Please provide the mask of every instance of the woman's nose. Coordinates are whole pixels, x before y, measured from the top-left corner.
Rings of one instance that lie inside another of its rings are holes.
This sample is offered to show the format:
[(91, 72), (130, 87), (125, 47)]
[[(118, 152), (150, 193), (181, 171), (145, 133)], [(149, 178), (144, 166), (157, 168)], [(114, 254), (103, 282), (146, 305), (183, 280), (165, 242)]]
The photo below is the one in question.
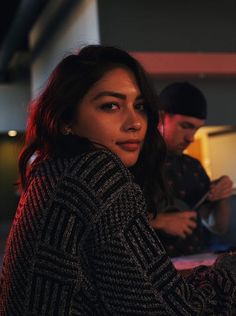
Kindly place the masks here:
[(126, 115), (124, 122), (124, 129), (127, 131), (137, 131), (141, 129), (142, 127), (142, 125), (140, 117), (133, 111), (129, 111)]
[(128, 128), (128, 130), (132, 130), (137, 131), (141, 129), (141, 123), (137, 121), (138, 122), (135, 122), (129, 126), (131, 127)]

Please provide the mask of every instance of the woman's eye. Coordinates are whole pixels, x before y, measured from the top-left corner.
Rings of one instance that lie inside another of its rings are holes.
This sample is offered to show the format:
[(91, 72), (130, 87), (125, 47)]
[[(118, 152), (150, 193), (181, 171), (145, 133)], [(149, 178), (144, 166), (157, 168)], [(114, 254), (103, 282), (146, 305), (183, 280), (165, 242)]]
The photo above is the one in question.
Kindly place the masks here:
[(113, 111), (119, 108), (117, 104), (113, 103), (105, 103), (107, 104), (102, 104), (101, 107), (102, 110), (109, 111)]
[(136, 110), (144, 112), (146, 112), (146, 107), (144, 103), (139, 103), (135, 105)]

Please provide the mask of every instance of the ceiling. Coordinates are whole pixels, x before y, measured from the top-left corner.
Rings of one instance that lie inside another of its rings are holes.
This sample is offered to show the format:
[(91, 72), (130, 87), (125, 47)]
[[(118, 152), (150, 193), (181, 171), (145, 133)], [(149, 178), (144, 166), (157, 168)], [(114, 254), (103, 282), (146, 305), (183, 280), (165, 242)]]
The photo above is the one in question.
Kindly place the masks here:
[[(17, 11), (21, 2), (20, 0), (7, 0), (2, 6), (0, 12), (0, 50), (2, 45), (2, 44), (7, 35), (13, 21), (17, 13)], [(23, 41), (22, 40), (18, 49), (23, 50), (27, 49), (27, 36)]]
[[(23, 57), (23, 66), (22, 63), (22, 58), (19, 58), (19, 53), (28, 54), (28, 36), (31, 29), (36, 20), (46, 4), (49, 0), (6, 0), (0, 11), (0, 83), (8, 82), (12, 80), (18, 70), (15, 71), (15, 69), (19, 68), (19, 59), (20, 61), (20, 68), (25, 69), (25, 66), (28, 67), (29, 60), (28, 57), (25, 65), (25, 58)], [(17, 55), (17, 58), (12, 58)]]
[[(17, 76), (19, 73), (19, 68), (22, 73), (21, 67), (24, 71), (25, 76), (25, 64), (22, 68), (22, 61), (20, 67), (15, 63), (13, 67), (13, 71), (9, 69), (10, 67), (10, 63), (15, 52), (26, 52), (28, 49), (28, 38), (27, 33), (23, 34), (21, 40), (18, 40), (17, 35), (14, 35), (15, 32), (12, 32), (14, 36), (10, 35), (13, 24), (18, 14), (19, 9), (22, 1), (20, 0), (6, 0), (0, 11), (0, 83), (7, 83), (15, 79), (16, 73), (14, 69), (17, 68)], [(16, 45), (11, 44), (15, 41)]]

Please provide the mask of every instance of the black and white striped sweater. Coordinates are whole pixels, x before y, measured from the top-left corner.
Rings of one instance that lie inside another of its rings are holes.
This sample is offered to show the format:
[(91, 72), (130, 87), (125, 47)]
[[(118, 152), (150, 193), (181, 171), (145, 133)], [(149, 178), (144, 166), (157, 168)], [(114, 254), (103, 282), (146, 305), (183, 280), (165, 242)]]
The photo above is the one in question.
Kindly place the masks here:
[(109, 152), (101, 150), (70, 158), (65, 158), (43, 161), (33, 176), (27, 191), (21, 198), (7, 243), (1, 279), (0, 315), (84, 315), (146, 315), (235, 315), (236, 286), (229, 271), (225, 270), (201, 268), (190, 281), (186, 281), (177, 273), (165, 252), (156, 234), (150, 227), (147, 221), (144, 198), (140, 189), (133, 181), (132, 176), (115, 155)]

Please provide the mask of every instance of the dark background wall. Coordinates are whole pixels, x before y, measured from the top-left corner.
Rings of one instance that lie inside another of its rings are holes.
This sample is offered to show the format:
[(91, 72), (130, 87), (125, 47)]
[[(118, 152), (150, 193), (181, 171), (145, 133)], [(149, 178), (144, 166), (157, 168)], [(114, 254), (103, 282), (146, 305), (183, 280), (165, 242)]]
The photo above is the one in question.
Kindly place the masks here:
[(128, 50), (153, 51), (198, 51), (202, 52), (215, 51), (235, 52), (236, 48), (236, 21), (235, 17), (236, 7), (236, 0), (197, 0), (147, 0), (143, 1), (127, 0), (114, 1), (106, 0), (98, 0), (101, 42), (105, 44), (116, 44)]

